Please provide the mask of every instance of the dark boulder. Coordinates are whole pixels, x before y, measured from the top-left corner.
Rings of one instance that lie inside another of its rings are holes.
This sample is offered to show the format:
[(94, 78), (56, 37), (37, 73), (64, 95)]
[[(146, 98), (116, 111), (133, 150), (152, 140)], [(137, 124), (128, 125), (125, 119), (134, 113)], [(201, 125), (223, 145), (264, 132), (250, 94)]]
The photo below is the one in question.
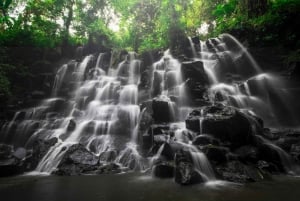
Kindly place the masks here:
[(211, 144), (212, 145), (219, 145), (220, 143), (219, 141), (210, 135), (202, 134), (200, 135), (199, 135), (193, 140), (192, 144), (197, 146), (198, 145), (203, 146)]
[(277, 166), (280, 171), (283, 172), (288, 172), (292, 170), (293, 168), (294, 162), (291, 156), (290, 156), (280, 148), (273, 144), (269, 143), (262, 143), (258, 148), (259, 159), (264, 160)]
[(229, 152), (228, 148), (224, 147), (217, 146), (211, 145), (207, 145), (203, 147), (202, 150), (206, 155), (210, 162), (213, 162), (215, 164), (221, 164), (226, 163), (228, 159), (227, 158), (227, 153)]
[(160, 135), (168, 134), (170, 127), (168, 124), (153, 124), (148, 131), (149, 134), (150, 132), (153, 136)]
[(117, 157), (117, 153), (118, 154), (116, 150), (109, 150), (111, 151), (106, 151), (101, 153), (99, 156), (99, 161), (109, 162), (113, 162)]
[(84, 173), (87, 174), (117, 174), (122, 172), (122, 170), (121, 166), (115, 163), (108, 163), (108, 164), (101, 166), (99, 166), (96, 170)]
[(270, 179), (270, 175), (267, 173), (259, 169), (254, 167), (255, 166), (246, 165), (238, 161), (232, 161), (227, 163), (223, 166), (219, 166), (215, 168), (216, 171), (220, 178), (221, 179), (228, 181), (239, 183), (245, 183), (259, 181)]
[(98, 162), (99, 161), (98, 157), (86, 149), (83, 145), (79, 144), (75, 144), (70, 147), (65, 154), (63, 158), (59, 164), (57, 168), (57, 171), (53, 173), (55, 174), (62, 175), (80, 175), (86, 172), (92, 171), (97, 169), (99, 165)]
[(166, 162), (161, 162), (155, 165), (154, 166), (152, 172), (153, 170), (153, 175), (160, 178), (170, 178), (174, 177), (174, 170), (175, 172), (174, 164), (173, 164)]
[(181, 68), (183, 81), (192, 80), (203, 86), (209, 85), (209, 81), (206, 73), (204, 69), (203, 62), (199, 61), (191, 61), (187, 62), (183, 62)]
[(209, 103), (209, 101), (207, 91), (208, 88), (207, 87), (192, 79), (188, 79), (184, 84), (184, 88), (186, 95), (188, 98), (185, 97), (184, 104), (196, 106), (201, 106), (208, 105)]
[(140, 57), (144, 64), (144, 66), (150, 66), (155, 62), (159, 60), (163, 54), (160, 50), (149, 50), (151, 51), (146, 51), (142, 53)]
[(202, 176), (195, 168), (192, 161), (191, 157), (189, 153), (185, 151), (180, 152), (176, 153), (175, 160), (175, 182), (182, 185), (189, 185), (201, 183), (205, 182), (204, 178)]
[(26, 159), (26, 163), (28, 168), (28, 170), (32, 170), (36, 168), (40, 161), (45, 155), (51, 147), (55, 145), (58, 141), (58, 139), (56, 138), (52, 138), (48, 140), (38, 139), (34, 140), (31, 145), (32, 149), (32, 153), (31, 156)]
[(174, 117), (175, 113), (173, 109), (174, 109), (173, 107), (174, 103), (167, 99), (161, 98), (157, 98), (155, 99), (154, 99), (152, 104), (153, 114), (153, 118), (156, 124), (157, 123), (168, 123), (174, 121)]
[(280, 172), (279, 168), (274, 164), (272, 163), (261, 160), (257, 162), (257, 168), (258, 168), (263, 171), (266, 172), (273, 174), (279, 174)]
[(153, 137), (154, 143), (160, 145), (166, 143), (167, 143), (169, 136), (164, 134), (159, 134), (161, 135), (156, 135)]
[(175, 153), (171, 145), (170, 144), (165, 142), (165, 143), (156, 144), (152, 149), (153, 150), (151, 150), (153, 154), (157, 154), (159, 150), (161, 152), (160, 155), (160, 159), (167, 161), (171, 161), (174, 160), (175, 154)]
[(162, 90), (162, 86), (161, 84), (163, 80), (163, 78), (161, 74), (159, 74), (156, 70), (153, 75), (153, 79), (152, 90), (151, 95), (152, 93), (152, 97), (156, 97), (160, 95), (161, 94), (163, 89)]
[(234, 153), (238, 155), (239, 160), (246, 162), (256, 163), (258, 160), (258, 149), (256, 147), (249, 145), (245, 145), (247, 146), (243, 146), (234, 151)]
[(24, 165), (23, 167), (23, 162), (13, 157), (8, 159), (0, 160), (0, 177), (4, 177), (11, 176), (23, 173), (25, 170)]
[(15, 175), (23, 173), (26, 170), (24, 161), (25, 157), (26, 159), (27, 153), (26, 149), (22, 148), (19, 148), (15, 151), (13, 151), (13, 147), (8, 145), (1, 144), (0, 147), (0, 177), (12, 176)]
[(251, 144), (253, 140), (253, 128), (254, 126), (256, 131), (261, 130), (261, 129), (250, 117), (236, 109), (235, 108), (221, 105), (210, 106), (204, 107), (200, 109), (195, 110), (191, 113), (189, 115), (186, 120), (186, 127), (191, 130), (198, 133), (205, 133), (209, 134), (223, 142), (230, 142), (233, 147), (239, 147), (243, 145)]
[(125, 62), (124, 60), (123, 64), (122, 62), (118, 68), (118, 72), (117, 76), (122, 77), (129, 77), (130, 63), (130, 62), (126, 60)]
[(189, 98), (184, 102), (189, 105), (196, 105), (200, 106), (207, 105), (208, 100), (207, 93), (207, 87), (209, 84), (209, 80), (203, 66), (203, 62), (199, 61), (191, 61), (187, 62), (183, 62), (182, 65), (181, 70), (183, 81), (185, 82), (184, 87), (186, 94)]
[(17, 150), (11, 155), (14, 157), (19, 160), (21, 160), (25, 158), (27, 154), (27, 150), (24, 148), (18, 147), (20, 148), (15, 149)]
[(171, 70), (167, 72), (166, 71), (165, 80), (166, 85), (165, 87), (170, 90), (174, 88), (178, 85), (177, 80), (177, 76), (178, 76), (176, 71), (172, 70)]
[(75, 120), (71, 119), (69, 122), (67, 129), (68, 132), (73, 132), (76, 128), (76, 124)]
[(10, 158), (13, 152), (13, 147), (11, 145), (1, 144), (0, 145), (0, 160), (6, 159)]

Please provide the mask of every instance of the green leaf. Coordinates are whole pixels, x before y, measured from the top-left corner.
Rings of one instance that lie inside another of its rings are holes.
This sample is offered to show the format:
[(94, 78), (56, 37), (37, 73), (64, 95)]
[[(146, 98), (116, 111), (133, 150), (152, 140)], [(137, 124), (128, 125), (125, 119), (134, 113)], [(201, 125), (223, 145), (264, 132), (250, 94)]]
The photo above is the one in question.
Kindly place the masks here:
[(7, 0), (3, 3), (5, 4), (2, 4), (4, 9), (8, 9), (9, 6), (12, 2), (12, 0)]

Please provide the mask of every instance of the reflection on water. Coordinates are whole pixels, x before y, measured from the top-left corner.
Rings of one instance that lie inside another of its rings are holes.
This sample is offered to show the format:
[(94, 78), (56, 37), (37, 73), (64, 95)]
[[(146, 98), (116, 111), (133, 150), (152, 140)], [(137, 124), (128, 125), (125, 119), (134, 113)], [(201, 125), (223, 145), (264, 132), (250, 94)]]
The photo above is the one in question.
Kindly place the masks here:
[(288, 201), (298, 201), (300, 196), (299, 186), (300, 184), (300, 178), (292, 177), (277, 177), (274, 181), (253, 183), (245, 185), (240, 185), (221, 181), (186, 187), (175, 184), (171, 179), (164, 180), (138, 174), (123, 174), (119, 175), (110, 175), (71, 177), (61, 177), (51, 176), (47, 177), (41, 176), (25, 176), (9, 178), (0, 178), (0, 189), (1, 201), (13, 201), (17, 200), (40, 201), (80, 201), (84, 200), (89, 201), (116, 201), (120, 200), (125, 201), (218, 201)]

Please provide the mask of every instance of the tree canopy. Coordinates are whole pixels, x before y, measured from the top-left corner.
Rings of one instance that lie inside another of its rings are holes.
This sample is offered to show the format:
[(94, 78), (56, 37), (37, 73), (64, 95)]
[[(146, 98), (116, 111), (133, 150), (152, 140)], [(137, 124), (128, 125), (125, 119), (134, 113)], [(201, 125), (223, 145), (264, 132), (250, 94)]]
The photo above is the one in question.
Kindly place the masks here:
[[(121, 0), (0, 0), (0, 31), (1, 43), (7, 45), (27, 45), (45, 47), (54, 47), (59, 45), (76, 44), (82, 44), (92, 41), (105, 45), (142, 51), (157, 48), (164, 48), (169, 45), (170, 33), (175, 28), (190, 36), (202, 35), (202, 37), (213, 36), (223, 32), (235, 29), (249, 28), (261, 31), (268, 25), (275, 22), (278, 26), (284, 23), (285, 14), (299, 11), (300, 1), (296, 0), (129, 0), (125, 1)], [(208, 34), (205, 34), (201, 28), (205, 23)]]

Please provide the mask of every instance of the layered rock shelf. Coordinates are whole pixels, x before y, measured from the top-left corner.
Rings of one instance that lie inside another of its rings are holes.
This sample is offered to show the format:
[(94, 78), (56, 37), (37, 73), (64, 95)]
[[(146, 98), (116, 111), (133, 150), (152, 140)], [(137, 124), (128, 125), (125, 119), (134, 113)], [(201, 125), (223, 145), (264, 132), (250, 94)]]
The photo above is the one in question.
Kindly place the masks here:
[[(139, 171), (161, 178), (174, 178), (175, 182), (181, 185), (188, 185), (220, 180), (242, 183), (273, 179), (271, 175), (284, 174), (295, 175), (299, 173), (300, 149), (300, 133), (294, 130), (276, 129), (283, 126), (282, 115), (292, 118), (293, 112), (278, 90), (281, 80), (272, 74), (263, 73), (252, 57), (238, 41), (230, 35), (225, 34), (217, 38), (190, 44), (185, 48), (186, 54), (174, 58), (168, 50), (155, 61), (151, 61), (146, 54), (141, 55), (131, 52), (124, 54), (121, 62), (115, 62), (112, 52), (104, 52), (85, 56), (81, 55), (65, 64), (56, 73), (51, 98), (42, 100), (37, 106), (18, 111), (10, 121), (2, 122), (0, 140), (0, 176), (9, 176), (31, 171), (59, 175), (90, 175)], [(45, 98), (41, 92), (32, 93), (36, 99)], [(239, 64), (247, 64), (246, 70)]]

